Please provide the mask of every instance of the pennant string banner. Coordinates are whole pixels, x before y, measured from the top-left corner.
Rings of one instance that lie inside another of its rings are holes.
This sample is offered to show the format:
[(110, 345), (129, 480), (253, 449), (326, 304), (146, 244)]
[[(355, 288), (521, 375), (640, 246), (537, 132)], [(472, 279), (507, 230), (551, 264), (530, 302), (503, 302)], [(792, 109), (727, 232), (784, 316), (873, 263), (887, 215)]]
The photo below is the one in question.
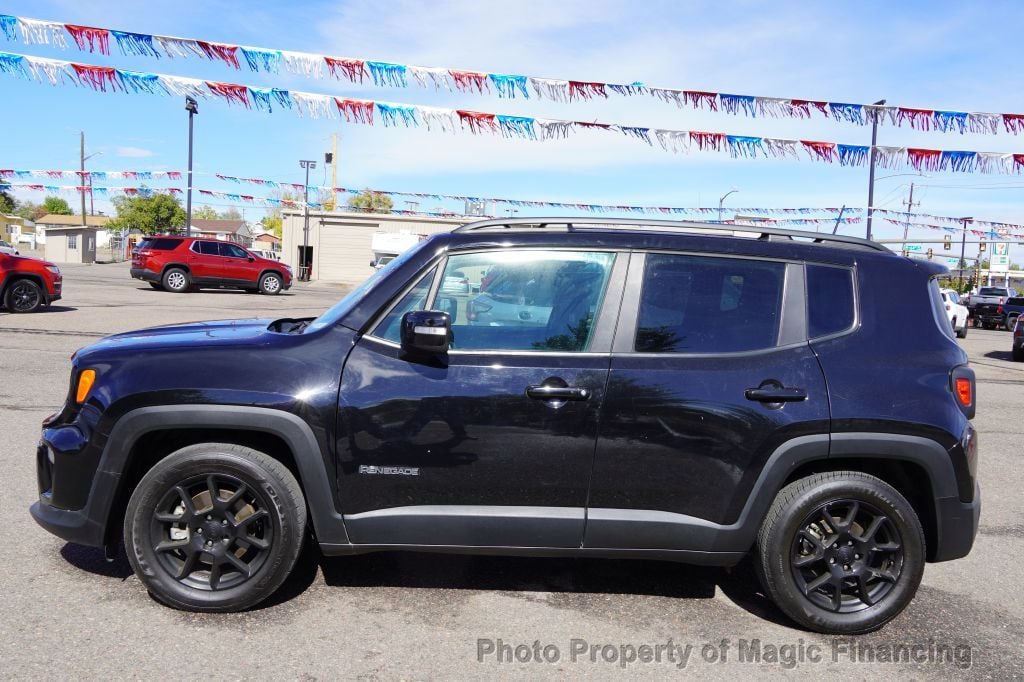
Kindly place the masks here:
[(894, 106), (806, 100), (655, 87), (636, 81), (629, 84), (542, 78), (511, 74), (497, 74), (449, 68), (416, 66), (344, 57), (272, 49), (76, 25), (0, 14), (0, 35), (10, 41), (69, 48), (68, 36), (78, 51), (110, 55), (110, 36), (123, 55), (177, 58), (193, 57), (221, 62), (239, 71), (243, 63), (253, 72), (279, 73), (283, 70), (310, 78), (342, 79), (362, 85), (367, 80), (380, 87), (409, 88), (409, 73), (418, 86), (487, 94), (493, 89), (501, 98), (529, 98), (531, 91), (537, 98), (568, 102), (609, 97), (609, 91), (623, 97), (650, 96), (678, 107), (756, 117), (807, 119), (814, 113), (828, 119), (864, 126), (875, 122), (927, 132), (996, 134), (1001, 130), (1015, 135), (1024, 132), (1024, 114), (950, 111)]

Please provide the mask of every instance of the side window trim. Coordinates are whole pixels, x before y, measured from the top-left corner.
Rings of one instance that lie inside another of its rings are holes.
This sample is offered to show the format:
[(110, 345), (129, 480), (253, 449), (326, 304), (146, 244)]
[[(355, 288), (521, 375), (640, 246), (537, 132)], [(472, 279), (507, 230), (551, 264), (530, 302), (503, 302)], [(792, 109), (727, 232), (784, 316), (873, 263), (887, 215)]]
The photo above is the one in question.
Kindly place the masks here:
[[(802, 275), (803, 265), (778, 259), (752, 256), (691, 252), (652, 251), (648, 252), (632, 252), (622, 300), (622, 305), (612, 347), (613, 355), (624, 355), (658, 357), (732, 357), (764, 354), (787, 348), (806, 344), (806, 309), (803, 277), (799, 276), (800, 282), (791, 282), (791, 276), (799, 269)], [(647, 256), (654, 253), (661, 253), (686, 257), (718, 257), (757, 261), (782, 262), (786, 264), (783, 286), (782, 307), (779, 330), (775, 345), (761, 349), (716, 353), (698, 352), (639, 352), (634, 349)]]

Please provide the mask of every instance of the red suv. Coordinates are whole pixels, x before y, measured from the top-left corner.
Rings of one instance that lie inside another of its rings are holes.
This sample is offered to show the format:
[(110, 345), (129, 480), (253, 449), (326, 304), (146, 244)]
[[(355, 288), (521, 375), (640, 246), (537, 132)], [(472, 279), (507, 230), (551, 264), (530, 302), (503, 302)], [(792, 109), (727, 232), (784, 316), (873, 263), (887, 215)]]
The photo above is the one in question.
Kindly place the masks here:
[(292, 285), (291, 269), (280, 262), (259, 257), (235, 243), (217, 240), (171, 236), (155, 236), (144, 239), (133, 252), (131, 277), (149, 282), (153, 288), (179, 293), (201, 287), (236, 288), (267, 294), (277, 294)]
[(61, 298), (62, 290), (62, 276), (57, 265), (36, 259), (0, 253), (0, 305), (13, 313), (30, 313)]

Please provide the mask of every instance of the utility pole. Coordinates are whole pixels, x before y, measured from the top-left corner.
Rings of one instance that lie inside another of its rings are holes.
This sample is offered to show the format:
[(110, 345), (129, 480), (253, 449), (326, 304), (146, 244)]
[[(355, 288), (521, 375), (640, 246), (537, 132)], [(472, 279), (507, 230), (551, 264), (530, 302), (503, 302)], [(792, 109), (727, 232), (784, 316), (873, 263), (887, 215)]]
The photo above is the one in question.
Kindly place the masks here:
[(312, 263), (308, 253), (309, 247), (309, 209), (308, 200), (309, 178), (309, 171), (316, 168), (316, 161), (310, 160), (300, 160), (300, 167), (305, 168), (304, 203), (304, 212), (303, 247), (300, 262), (300, 279), (303, 281), (309, 281), (310, 277), (310, 268)]
[(196, 100), (191, 97), (186, 97), (186, 105), (185, 107), (188, 112), (188, 148), (187, 171), (187, 196), (185, 236), (191, 236), (192, 204), (193, 170), (193, 118), (198, 112), (198, 105)]
[(331, 207), (334, 211), (337, 207), (337, 196), (336, 192), (337, 182), (337, 166), (338, 158), (337, 135), (335, 132), (332, 136), (332, 160), (331, 164), (332, 168), (331, 195)]
[[(84, 185), (85, 175), (85, 154), (84, 131), (80, 131), (80, 161), (81, 179)], [(81, 208), (82, 224), (83, 226), (87, 225), (85, 199), (85, 192), (84, 188), (81, 192)]]
[(723, 204), (725, 199), (730, 195), (739, 191), (740, 190), (734, 189), (728, 192), (720, 198), (719, 202), (718, 211), (718, 218), (717, 222), (721, 224), (722, 220)]
[(959, 281), (958, 287), (962, 292), (963, 286), (963, 278), (965, 262), (964, 258), (966, 241), (967, 225), (969, 221), (974, 219), (971, 217), (965, 217), (960, 219), (963, 223), (961, 251), (960, 262), (958, 263), (959, 267)]
[(910, 214), (912, 211), (914, 206), (920, 205), (920, 202), (913, 202), (914, 185), (913, 181), (910, 185), (909, 198), (905, 203), (907, 204), (907, 212), (903, 236), (904, 244), (906, 243), (909, 229), (910, 218)]
[[(833, 235), (836, 234), (839, 227), (842, 221), (846, 208), (844, 203), (841, 208), (835, 223), (832, 233)], [(816, 233), (818, 230), (818, 225), (816, 222)]]
[[(872, 132), (871, 145), (869, 155), (869, 177), (868, 200), (866, 223), (866, 238), (870, 240), (872, 236), (873, 196), (874, 192), (876, 154), (877, 134), (878, 120), (882, 112), (878, 108), (871, 109), (872, 117)], [(879, 107), (886, 104), (886, 100), (882, 99), (874, 103), (873, 107)]]

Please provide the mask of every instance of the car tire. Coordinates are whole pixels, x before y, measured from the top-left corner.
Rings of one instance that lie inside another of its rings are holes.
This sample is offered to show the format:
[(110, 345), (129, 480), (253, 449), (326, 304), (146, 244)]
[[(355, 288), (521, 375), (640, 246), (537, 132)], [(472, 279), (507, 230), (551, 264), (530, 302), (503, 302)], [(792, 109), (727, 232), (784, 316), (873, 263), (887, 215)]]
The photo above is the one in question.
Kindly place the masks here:
[(162, 279), (162, 287), (169, 292), (178, 293), (183, 293), (188, 291), (191, 285), (189, 276), (187, 272), (180, 268), (170, 268), (164, 272)]
[(962, 339), (966, 338), (968, 330), (966, 323), (961, 329), (956, 330), (956, 337)]
[(1020, 362), (1024, 362), (1024, 348), (1020, 347), (1012, 349), (1012, 357), (1013, 361)]
[(280, 275), (276, 273), (270, 272), (262, 275), (259, 281), (259, 293), (266, 295), (276, 295), (281, 292), (283, 283)]
[(758, 533), (756, 567), (766, 592), (783, 612), (798, 623), (816, 632), (837, 635), (861, 634), (878, 629), (898, 615), (914, 597), (922, 578), (925, 560), (925, 543), (922, 527), (914, 509), (899, 492), (877, 477), (854, 471), (839, 471), (813, 475), (793, 482), (778, 493)]
[(28, 279), (20, 279), (10, 283), (4, 295), (4, 304), (7, 310), (12, 313), (33, 313), (39, 310), (44, 303), (45, 297), (41, 288), (36, 282)]
[(1007, 316), (1005, 323), (1005, 329), (1012, 332), (1016, 324), (1018, 317), (1017, 315)]
[(163, 285), (160, 283), (154, 282), (150, 282), (148, 283), (150, 287), (156, 290), (163, 291), (164, 289)]
[(152, 595), (161, 602), (177, 609), (206, 612), (228, 612), (248, 609), (275, 593), (290, 573), (304, 543), (307, 507), (298, 481), (282, 463), (254, 449), (233, 444), (205, 443), (185, 447), (164, 458), (148, 471), (132, 493), (124, 520), (124, 544), (133, 570)]

